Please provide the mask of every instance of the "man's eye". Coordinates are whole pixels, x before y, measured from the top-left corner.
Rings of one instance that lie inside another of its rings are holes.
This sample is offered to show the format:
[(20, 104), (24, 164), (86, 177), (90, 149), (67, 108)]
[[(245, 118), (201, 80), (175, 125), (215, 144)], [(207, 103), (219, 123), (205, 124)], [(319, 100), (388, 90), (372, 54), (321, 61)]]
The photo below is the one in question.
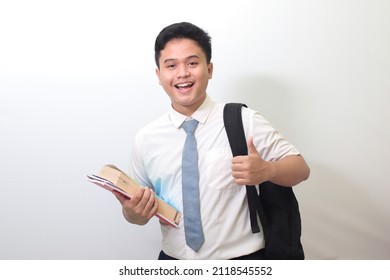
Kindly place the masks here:
[(198, 65), (198, 63), (196, 62), (189, 62), (189, 66), (193, 67)]
[(175, 65), (174, 64), (171, 64), (167, 65), (167, 68), (170, 69), (174, 69), (175, 67)]

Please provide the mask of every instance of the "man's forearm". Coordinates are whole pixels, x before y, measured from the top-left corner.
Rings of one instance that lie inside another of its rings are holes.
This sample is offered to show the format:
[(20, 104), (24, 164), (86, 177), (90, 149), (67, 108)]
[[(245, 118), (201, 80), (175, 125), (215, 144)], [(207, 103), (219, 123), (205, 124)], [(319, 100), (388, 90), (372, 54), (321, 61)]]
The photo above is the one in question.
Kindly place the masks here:
[(274, 183), (282, 186), (291, 187), (296, 185), (305, 180), (309, 177), (310, 173), (310, 169), (307, 164), (303, 157), (299, 155), (295, 156), (288, 156), (284, 158), (277, 161), (270, 162), (272, 166), (273, 171), (273, 175), (270, 181)]

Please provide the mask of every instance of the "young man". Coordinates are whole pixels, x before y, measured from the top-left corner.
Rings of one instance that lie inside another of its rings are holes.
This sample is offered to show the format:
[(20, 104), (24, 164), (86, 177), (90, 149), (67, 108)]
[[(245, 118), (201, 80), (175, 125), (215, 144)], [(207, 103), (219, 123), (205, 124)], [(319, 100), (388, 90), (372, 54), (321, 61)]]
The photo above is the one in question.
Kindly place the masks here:
[(160, 259), (261, 259), (264, 246), (264, 237), (262, 231), (253, 235), (250, 225), (245, 185), (257, 185), (265, 181), (271, 181), (282, 186), (293, 186), (308, 178), (310, 171), (305, 161), (294, 146), (289, 143), (258, 113), (245, 107), (242, 112), (244, 127), (248, 141), (249, 156), (232, 157), (223, 122), (223, 104), (213, 102), (206, 92), (208, 81), (212, 78), (213, 68), (211, 61), (211, 39), (207, 33), (193, 24), (183, 22), (174, 24), (163, 29), (156, 39), (155, 45), (156, 73), (161, 85), (171, 100), (171, 110), (139, 131), (136, 137), (131, 159), (130, 176), (146, 187), (129, 200), (119, 194), (115, 194), (122, 205), (124, 217), (131, 223), (142, 225), (147, 223), (157, 211), (157, 204), (154, 196), (154, 192), (180, 211), (185, 217), (188, 210), (183, 211), (182, 154), (187, 135), (183, 128), (184, 122), (195, 119), (198, 123), (195, 133), (198, 154), (200, 214), (203, 237), (199, 248), (192, 249), (186, 242), (186, 231), (183, 218), (177, 228), (161, 224), (163, 238)]

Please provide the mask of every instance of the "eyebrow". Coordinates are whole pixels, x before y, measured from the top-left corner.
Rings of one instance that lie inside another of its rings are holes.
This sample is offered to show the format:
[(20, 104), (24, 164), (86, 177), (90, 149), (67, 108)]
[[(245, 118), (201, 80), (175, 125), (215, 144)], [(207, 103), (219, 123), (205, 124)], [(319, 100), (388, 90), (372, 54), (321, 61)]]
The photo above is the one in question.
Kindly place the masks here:
[[(173, 58), (170, 58), (166, 59), (162, 62), (165, 64), (171, 62), (179, 60), (174, 58)], [(185, 58), (185, 60), (188, 60), (196, 58), (198, 59), (201, 57), (198, 55), (192, 55), (190, 56)]]

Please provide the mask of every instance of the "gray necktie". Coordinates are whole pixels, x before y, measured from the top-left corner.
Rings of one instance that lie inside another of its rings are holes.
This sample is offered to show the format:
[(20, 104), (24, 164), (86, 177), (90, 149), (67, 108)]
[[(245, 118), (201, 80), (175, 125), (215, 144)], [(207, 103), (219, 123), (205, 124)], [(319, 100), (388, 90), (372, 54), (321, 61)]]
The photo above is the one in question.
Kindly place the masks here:
[(199, 191), (199, 181), (198, 160), (197, 145), (194, 133), (198, 125), (198, 121), (194, 119), (187, 121), (182, 125), (187, 134), (186, 140), (184, 145), (182, 161), (182, 182), (183, 204), (183, 208), (186, 244), (197, 252), (202, 245), (204, 240), (201, 222), (200, 212)]

